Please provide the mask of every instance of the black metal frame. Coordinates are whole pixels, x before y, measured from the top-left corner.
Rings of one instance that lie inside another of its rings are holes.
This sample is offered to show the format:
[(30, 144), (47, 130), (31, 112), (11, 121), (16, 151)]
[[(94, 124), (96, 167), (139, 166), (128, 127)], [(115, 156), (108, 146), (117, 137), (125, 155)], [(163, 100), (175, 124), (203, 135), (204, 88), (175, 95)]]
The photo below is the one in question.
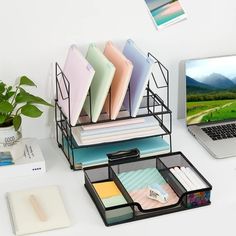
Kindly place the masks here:
[[(89, 122), (87, 115), (81, 115), (87, 118), (86, 122), (81, 122), (72, 127), (71, 123), (70, 110), (71, 110), (70, 95), (70, 83), (63, 72), (58, 63), (55, 64), (56, 86), (55, 111), (56, 131), (56, 138), (58, 145), (62, 150), (66, 157), (70, 165), (71, 169), (78, 170), (82, 168), (82, 165), (75, 163), (74, 152), (75, 149), (93, 146), (102, 144), (86, 145), (80, 146), (76, 145), (73, 141), (72, 128), (77, 126), (88, 125), (94, 124), (91, 116)], [(152, 57), (161, 72), (163, 78), (165, 82), (165, 86), (158, 86), (157, 79), (154, 74), (155, 73), (151, 73), (152, 78), (158, 90), (165, 89), (166, 97), (166, 101), (157, 94), (152, 91), (150, 87), (150, 82), (148, 82), (146, 90), (146, 94), (143, 99), (140, 109), (141, 113), (135, 117), (131, 117), (131, 109), (129, 111), (129, 115), (122, 117), (116, 119), (115, 121), (119, 120), (123, 120), (133, 118), (138, 118), (142, 117), (153, 116), (157, 121), (157, 125), (162, 128), (163, 131), (164, 132), (154, 136), (159, 136), (163, 137), (168, 135), (170, 147), (170, 153), (172, 150), (172, 142), (171, 138), (172, 128), (172, 113), (169, 107), (169, 72), (165, 66), (155, 57), (150, 53), (148, 53), (148, 57)], [(59, 94), (64, 101), (65, 99), (68, 103), (68, 109), (69, 115), (70, 116), (66, 117), (58, 103)], [(90, 106), (90, 114), (92, 114), (92, 108), (91, 99), (92, 93), (90, 88), (88, 94)], [(97, 123), (112, 122), (115, 122), (109, 117), (104, 120), (95, 122)], [(128, 88), (129, 104), (130, 109), (131, 107), (130, 86), (129, 84)], [(65, 87), (66, 95), (62, 93), (61, 84)], [(111, 88), (109, 93), (110, 105), (111, 103)], [(169, 119), (167, 126), (164, 121), (167, 116), (168, 121)], [(65, 139), (68, 147), (65, 146), (63, 139)], [(127, 140), (119, 141), (120, 142), (124, 142)], [(140, 139), (139, 137), (134, 139)], [(71, 149), (71, 155), (69, 154)]]

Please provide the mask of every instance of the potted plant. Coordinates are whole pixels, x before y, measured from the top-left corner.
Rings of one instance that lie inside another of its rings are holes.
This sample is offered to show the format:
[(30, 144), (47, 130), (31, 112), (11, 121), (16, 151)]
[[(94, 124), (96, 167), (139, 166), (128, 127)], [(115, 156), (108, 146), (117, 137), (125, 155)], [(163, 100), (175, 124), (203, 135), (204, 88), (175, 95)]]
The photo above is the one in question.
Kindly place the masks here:
[(41, 116), (43, 112), (39, 109), (39, 105), (53, 106), (47, 102), (43, 99), (28, 92), (24, 89), (28, 86), (36, 86), (34, 82), (25, 76), (21, 76), (14, 86), (10, 86), (1, 81), (0, 82), (0, 149), (9, 146), (13, 145), (15, 142), (21, 138), (21, 130), (22, 116), (28, 116), (26, 117), (36, 118)]

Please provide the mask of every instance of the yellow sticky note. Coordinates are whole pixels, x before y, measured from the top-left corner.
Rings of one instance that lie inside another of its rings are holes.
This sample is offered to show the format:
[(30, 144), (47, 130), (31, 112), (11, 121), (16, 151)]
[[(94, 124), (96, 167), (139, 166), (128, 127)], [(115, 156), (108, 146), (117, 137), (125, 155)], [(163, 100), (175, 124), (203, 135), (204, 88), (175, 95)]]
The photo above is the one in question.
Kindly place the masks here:
[(108, 182), (94, 183), (93, 185), (96, 190), (98, 194), (101, 199), (106, 198), (112, 197), (114, 196), (121, 195), (121, 193), (117, 186), (116, 185), (114, 181), (106, 181)]

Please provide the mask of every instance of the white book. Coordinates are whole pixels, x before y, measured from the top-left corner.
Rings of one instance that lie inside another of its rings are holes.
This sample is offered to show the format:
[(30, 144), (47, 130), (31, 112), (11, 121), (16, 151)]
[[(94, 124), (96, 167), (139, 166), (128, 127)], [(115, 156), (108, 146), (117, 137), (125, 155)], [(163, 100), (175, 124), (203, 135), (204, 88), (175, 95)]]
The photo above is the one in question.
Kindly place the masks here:
[(36, 175), (41, 174), (46, 172), (46, 167), (44, 158), (41, 150), (37, 142), (37, 139), (25, 139), (24, 141), (23, 139), (23, 144), (25, 147), (24, 151), (24, 155), (23, 157), (16, 160), (14, 165), (2, 166), (0, 166), (0, 181), (5, 180), (8, 178), (13, 177), (18, 177), (30, 175)]

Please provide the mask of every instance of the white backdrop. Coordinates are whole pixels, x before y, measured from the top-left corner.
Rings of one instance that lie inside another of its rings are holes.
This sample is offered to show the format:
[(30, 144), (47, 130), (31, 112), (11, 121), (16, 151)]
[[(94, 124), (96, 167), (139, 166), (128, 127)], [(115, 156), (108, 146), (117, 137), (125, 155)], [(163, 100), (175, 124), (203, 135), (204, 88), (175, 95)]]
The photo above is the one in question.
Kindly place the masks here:
[[(153, 53), (165, 64), (170, 71), (171, 95), (171, 108), (175, 116), (183, 117), (184, 113), (183, 104), (182, 78), (179, 85), (179, 61), (189, 58), (222, 55), (236, 53), (236, 0), (180, 0), (187, 14), (187, 20), (169, 27), (160, 31), (156, 30), (150, 17), (143, 0), (42, 0), (38, 1), (28, 0), (10, 0), (6, 1), (0, 0), (0, 80), (13, 83), (17, 76), (26, 74), (38, 84), (37, 94), (49, 100), (53, 100), (53, 65), (56, 60), (63, 65), (67, 50), (71, 43), (77, 43), (85, 54), (89, 42), (95, 42), (101, 47), (108, 39), (118, 43), (124, 42), (128, 38), (132, 38), (140, 47)], [(51, 135), (51, 129), (54, 125), (53, 120), (53, 111), (46, 110), (41, 119), (33, 120), (25, 118), (23, 122), (23, 135), (32, 137), (45, 138)], [(181, 99), (177, 99), (179, 93)]]

